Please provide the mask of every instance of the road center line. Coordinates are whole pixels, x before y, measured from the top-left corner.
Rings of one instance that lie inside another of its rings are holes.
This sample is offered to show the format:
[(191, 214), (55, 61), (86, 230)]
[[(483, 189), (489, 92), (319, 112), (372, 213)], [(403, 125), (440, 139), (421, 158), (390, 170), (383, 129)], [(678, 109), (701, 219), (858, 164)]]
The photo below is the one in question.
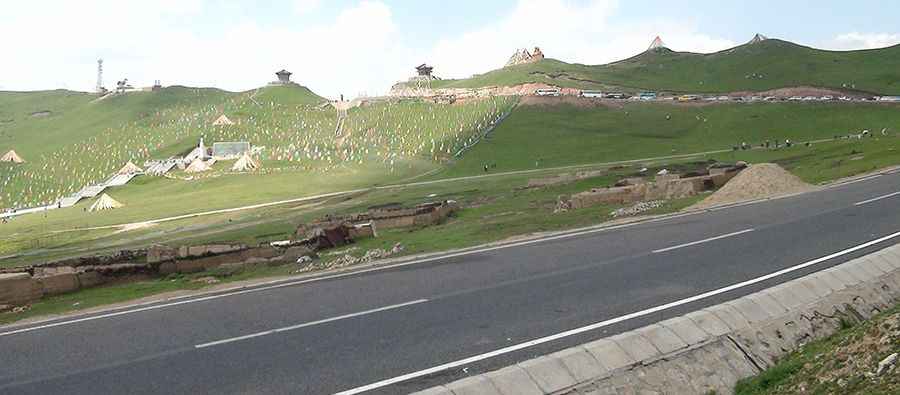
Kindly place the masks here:
[(501, 355), (590, 331), (625, 321), (656, 313), (708, 298), (755, 284), (821, 263), (835, 258), (840, 257), (900, 236), (900, 231), (892, 234), (794, 266), (752, 279), (686, 298), (625, 315), (518, 344), (418, 371), (399, 376), (363, 386), (339, 392), (335, 395), (353, 395), (436, 373), (449, 369), (473, 363)]
[(900, 192), (895, 192), (889, 194), (870, 199), (855, 203), (854, 205), (857, 206), (863, 205), (874, 202), (884, 199), (899, 195), (900, 195)]
[(277, 333), (299, 329), (336, 321), (356, 317), (394, 309), (427, 302), (427, 299), (421, 299), (413, 301), (364, 311), (325, 319), (295, 325), (271, 330), (264, 331), (236, 337), (216, 341), (195, 345), (195, 349), (200, 349), (223, 344), (245, 340)]
[(701, 240), (682, 244), (677, 245), (661, 249), (653, 250), (652, 253), (661, 253), (670, 251), (682, 248), (696, 245), (708, 242), (726, 238), (731, 237), (750, 232), (754, 231), (755, 229), (751, 228), (740, 231), (726, 234)]

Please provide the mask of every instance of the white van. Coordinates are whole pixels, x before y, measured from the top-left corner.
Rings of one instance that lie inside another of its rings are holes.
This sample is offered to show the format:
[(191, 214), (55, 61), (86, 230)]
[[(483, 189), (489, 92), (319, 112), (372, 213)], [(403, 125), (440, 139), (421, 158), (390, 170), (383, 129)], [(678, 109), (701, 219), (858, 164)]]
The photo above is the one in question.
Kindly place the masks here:
[(547, 89), (538, 89), (535, 91), (535, 95), (540, 96), (547, 96), (556, 97), (560, 96), (560, 89), (549, 88)]

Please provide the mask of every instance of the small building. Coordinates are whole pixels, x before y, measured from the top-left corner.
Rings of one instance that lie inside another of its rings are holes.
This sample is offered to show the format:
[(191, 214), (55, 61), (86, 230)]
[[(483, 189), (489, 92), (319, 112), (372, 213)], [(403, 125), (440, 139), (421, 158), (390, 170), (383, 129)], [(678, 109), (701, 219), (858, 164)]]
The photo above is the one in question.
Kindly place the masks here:
[(417, 75), (421, 77), (431, 78), (432, 77), (433, 67), (423, 63), (415, 68), (417, 72)]
[(212, 156), (214, 159), (221, 160), (233, 159), (238, 158), (245, 154), (250, 152), (250, 143), (245, 141), (238, 142), (214, 142), (212, 146)]
[(284, 69), (281, 70), (275, 73), (277, 77), (277, 81), (272, 82), (275, 84), (286, 85), (287, 85), (292, 83), (290, 79), (292, 73)]

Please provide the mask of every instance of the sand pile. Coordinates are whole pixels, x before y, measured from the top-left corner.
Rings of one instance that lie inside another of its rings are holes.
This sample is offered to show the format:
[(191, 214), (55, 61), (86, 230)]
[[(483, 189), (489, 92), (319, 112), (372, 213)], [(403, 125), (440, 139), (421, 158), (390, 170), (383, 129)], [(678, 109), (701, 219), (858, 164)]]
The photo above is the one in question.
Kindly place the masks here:
[(803, 181), (799, 178), (788, 172), (776, 164), (764, 163), (753, 165), (742, 171), (725, 185), (707, 198), (690, 208), (702, 208), (751, 200), (775, 197), (790, 194), (811, 191), (818, 188)]

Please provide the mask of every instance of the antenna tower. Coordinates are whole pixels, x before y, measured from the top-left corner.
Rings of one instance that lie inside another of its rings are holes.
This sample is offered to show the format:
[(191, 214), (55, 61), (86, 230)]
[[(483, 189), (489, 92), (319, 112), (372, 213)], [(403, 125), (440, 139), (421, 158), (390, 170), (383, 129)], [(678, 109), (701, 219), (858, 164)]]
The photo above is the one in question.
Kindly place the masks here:
[(97, 82), (96, 89), (97, 93), (102, 93), (104, 92), (102, 76), (103, 76), (103, 59), (98, 59), (97, 64), (98, 64), (97, 69)]

